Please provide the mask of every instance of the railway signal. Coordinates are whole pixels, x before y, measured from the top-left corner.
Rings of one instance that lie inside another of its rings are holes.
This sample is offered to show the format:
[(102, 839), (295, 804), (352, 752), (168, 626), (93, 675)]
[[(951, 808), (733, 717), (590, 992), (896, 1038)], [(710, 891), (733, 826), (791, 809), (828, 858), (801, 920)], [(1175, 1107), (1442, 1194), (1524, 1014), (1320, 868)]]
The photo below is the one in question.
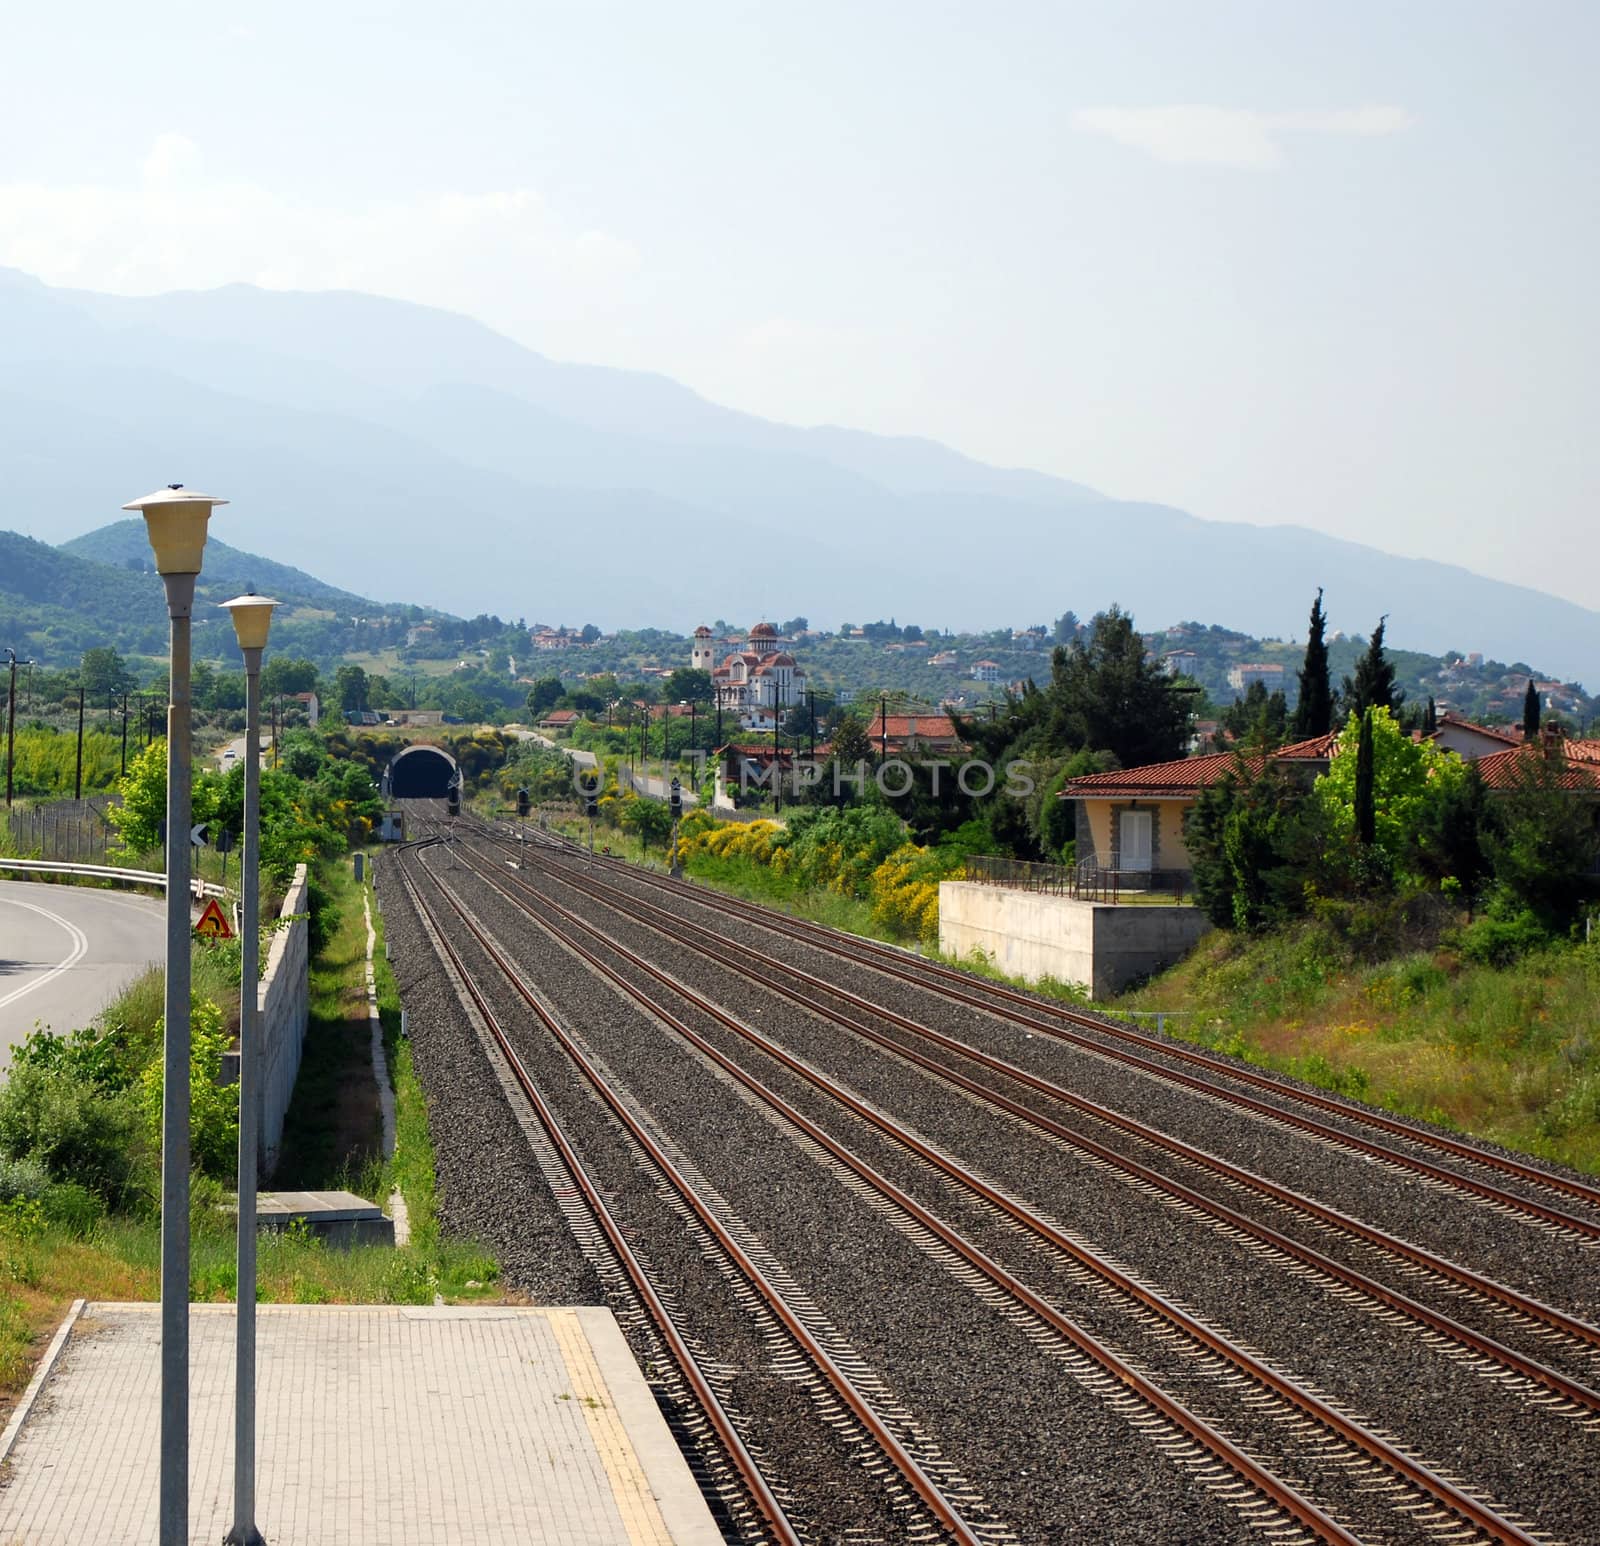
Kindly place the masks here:
[(516, 797), (516, 806), (518, 818), (525, 818), (529, 815), (531, 806), (530, 791), (524, 787), (518, 789)]

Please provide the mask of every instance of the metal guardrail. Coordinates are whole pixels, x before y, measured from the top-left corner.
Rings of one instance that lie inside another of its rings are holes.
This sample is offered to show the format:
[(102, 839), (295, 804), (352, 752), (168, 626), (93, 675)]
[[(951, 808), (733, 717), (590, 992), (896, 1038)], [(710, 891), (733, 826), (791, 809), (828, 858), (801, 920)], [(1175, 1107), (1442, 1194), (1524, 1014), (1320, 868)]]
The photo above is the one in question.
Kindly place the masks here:
[[(0, 858), (0, 870), (10, 869), (36, 873), (110, 879), (128, 884), (166, 887), (165, 873), (134, 870), (118, 866), (66, 863), (44, 860)], [(221, 899), (229, 895), (227, 889), (216, 883), (204, 882), (197, 885), (196, 895)]]

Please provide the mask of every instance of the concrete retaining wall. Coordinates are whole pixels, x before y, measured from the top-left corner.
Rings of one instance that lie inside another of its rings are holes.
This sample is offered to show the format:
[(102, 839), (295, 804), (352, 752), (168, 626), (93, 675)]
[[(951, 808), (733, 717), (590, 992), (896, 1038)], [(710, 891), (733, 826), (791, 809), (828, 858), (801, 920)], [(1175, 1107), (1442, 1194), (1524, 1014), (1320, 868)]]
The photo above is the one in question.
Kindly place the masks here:
[(263, 1047), (262, 1173), (270, 1174), (276, 1164), (283, 1126), (297, 1077), (308, 1019), (309, 987), (308, 875), (306, 865), (298, 865), (279, 914), (280, 920), (293, 917), (295, 921), (275, 928), (270, 937), (266, 972), (259, 986), (258, 1008)]
[(1045, 977), (1087, 985), (1094, 999), (1110, 998), (1135, 980), (1177, 962), (1211, 927), (1206, 915), (1195, 906), (1113, 905), (1080, 901), (1056, 895), (962, 882), (940, 883), (940, 950), (959, 957), (981, 950), (1001, 971), (1033, 982)]

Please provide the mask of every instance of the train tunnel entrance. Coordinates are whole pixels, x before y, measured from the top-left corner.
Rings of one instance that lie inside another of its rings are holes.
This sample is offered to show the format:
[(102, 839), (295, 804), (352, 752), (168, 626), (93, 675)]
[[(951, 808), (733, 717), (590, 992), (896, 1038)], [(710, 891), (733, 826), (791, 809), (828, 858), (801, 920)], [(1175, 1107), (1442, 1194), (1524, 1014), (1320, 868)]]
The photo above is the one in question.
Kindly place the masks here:
[(457, 763), (443, 748), (426, 745), (412, 745), (399, 752), (389, 764), (386, 776), (390, 798), (396, 799), (427, 798), (444, 799), (458, 775)]

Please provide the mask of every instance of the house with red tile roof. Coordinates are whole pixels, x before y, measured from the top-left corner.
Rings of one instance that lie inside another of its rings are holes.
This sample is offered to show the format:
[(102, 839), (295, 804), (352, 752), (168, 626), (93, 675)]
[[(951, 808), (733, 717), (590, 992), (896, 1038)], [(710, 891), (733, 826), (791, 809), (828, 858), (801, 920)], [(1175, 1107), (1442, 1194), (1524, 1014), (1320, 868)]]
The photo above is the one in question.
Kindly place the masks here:
[[(1165, 885), (1171, 877), (1190, 874), (1194, 865), (1182, 838), (1184, 819), (1201, 791), (1238, 765), (1237, 753), (1223, 752), (1069, 779), (1058, 797), (1076, 803), (1076, 850), (1078, 862), (1091, 861), (1129, 877), (1160, 875)], [(1303, 775), (1308, 783), (1327, 769), (1336, 748), (1337, 731), (1288, 745), (1271, 754), (1271, 760)], [(1245, 761), (1259, 770), (1263, 759), (1258, 755)]]
[(891, 757), (918, 754), (952, 752), (960, 749), (963, 743), (949, 715), (929, 713), (888, 714), (881, 712), (865, 724), (874, 752)]
[(1490, 790), (1513, 791), (1534, 770), (1540, 758), (1558, 762), (1560, 787), (1600, 800), (1600, 740), (1563, 740), (1556, 736), (1547, 736), (1539, 740), (1504, 749), (1477, 759), (1477, 770)]
[(1519, 732), (1480, 725), (1446, 712), (1439, 717), (1437, 729), (1430, 738), (1441, 748), (1452, 751), (1467, 761), (1476, 761), (1484, 757), (1522, 744), (1522, 737)]

